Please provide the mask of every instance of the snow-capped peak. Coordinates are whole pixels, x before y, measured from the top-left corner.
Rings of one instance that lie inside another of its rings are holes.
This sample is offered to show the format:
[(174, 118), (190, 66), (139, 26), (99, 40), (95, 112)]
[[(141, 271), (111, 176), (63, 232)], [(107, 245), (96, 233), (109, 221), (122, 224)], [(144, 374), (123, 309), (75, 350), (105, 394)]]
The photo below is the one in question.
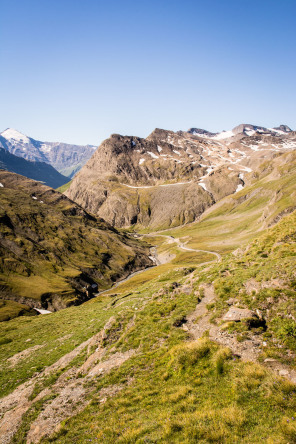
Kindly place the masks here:
[(1, 133), (1, 136), (8, 140), (13, 140), (19, 142), (26, 143), (30, 143), (30, 139), (27, 136), (12, 128), (9, 128), (7, 129)]

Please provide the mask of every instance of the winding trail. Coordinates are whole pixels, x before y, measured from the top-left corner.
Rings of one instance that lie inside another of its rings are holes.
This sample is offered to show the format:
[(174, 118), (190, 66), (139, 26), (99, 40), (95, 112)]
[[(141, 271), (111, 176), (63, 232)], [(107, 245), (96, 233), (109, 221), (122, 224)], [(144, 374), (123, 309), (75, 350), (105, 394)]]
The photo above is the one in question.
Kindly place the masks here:
[[(167, 239), (167, 244), (176, 243), (178, 248), (187, 251), (198, 252), (211, 254), (217, 257), (215, 259), (197, 264), (200, 266), (207, 265), (216, 261), (221, 261), (222, 258), (220, 254), (216, 252), (207, 250), (197, 249), (186, 247), (186, 243), (182, 242), (179, 238), (175, 238), (172, 236), (157, 234), (159, 233), (155, 232), (154, 233), (139, 235), (140, 238), (147, 237), (162, 237)], [(96, 297), (107, 292), (115, 289), (120, 285), (128, 281), (135, 276), (144, 272), (151, 267), (147, 267), (147, 268), (132, 273), (125, 278), (117, 282), (111, 287), (95, 294)], [(168, 257), (166, 261), (157, 254), (157, 246), (153, 246), (150, 250), (151, 255), (150, 257), (155, 264), (153, 267), (156, 267), (170, 262), (171, 258), (172, 257)]]
[(216, 252), (207, 250), (197, 249), (186, 247), (186, 243), (182, 242), (180, 238), (176, 238), (172, 236), (165, 235), (159, 234), (156, 232), (148, 234), (141, 235), (143, 236), (141, 237), (163, 237), (167, 239), (169, 244), (170, 243), (176, 243), (178, 248), (183, 250), (195, 252), (199, 252), (211, 254), (216, 256), (216, 257), (219, 262), (222, 258), (220, 254)]

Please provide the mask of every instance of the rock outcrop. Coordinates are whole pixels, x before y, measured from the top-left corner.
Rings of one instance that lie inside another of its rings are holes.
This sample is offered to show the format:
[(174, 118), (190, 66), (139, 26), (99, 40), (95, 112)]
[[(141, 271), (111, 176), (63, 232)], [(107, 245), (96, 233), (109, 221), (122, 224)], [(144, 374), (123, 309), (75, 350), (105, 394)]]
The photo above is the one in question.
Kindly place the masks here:
[[(236, 171), (231, 171), (224, 167), (218, 168), (214, 171), (209, 162), (204, 163), (201, 153), (194, 144), (180, 148), (176, 146), (176, 141), (172, 139), (174, 133), (156, 129), (147, 139), (115, 135), (104, 141), (93, 156), (74, 179), (70, 187), (65, 194), (91, 212), (102, 217), (114, 226), (125, 227), (136, 224), (157, 228), (165, 228), (185, 224), (193, 221), (218, 199), (234, 192), (242, 181)], [(167, 137), (166, 142), (161, 137)]]
[(242, 124), (232, 130), (217, 134), (192, 127), (188, 132), (174, 132), (157, 128), (145, 139), (115, 134), (103, 142), (93, 156), (76, 176), (65, 194), (91, 212), (104, 218), (114, 226), (127, 227), (134, 225), (156, 229), (162, 229), (189, 223), (195, 220), (210, 206), (224, 197), (239, 191), (252, 180), (252, 173), (262, 162), (272, 158), (282, 152), (296, 148), (295, 134), (286, 126), (282, 126), (277, 129), (269, 129)]

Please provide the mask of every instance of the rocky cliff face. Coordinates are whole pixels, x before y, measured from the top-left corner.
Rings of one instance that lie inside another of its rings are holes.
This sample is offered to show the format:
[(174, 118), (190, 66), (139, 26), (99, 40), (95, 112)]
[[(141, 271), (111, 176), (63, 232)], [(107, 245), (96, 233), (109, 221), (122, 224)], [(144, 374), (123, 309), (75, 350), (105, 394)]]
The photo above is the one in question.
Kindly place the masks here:
[(4, 171), (0, 172), (0, 299), (21, 303), (27, 306), (55, 310), (83, 302), (91, 297), (92, 293), (110, 286), (118, 279), (126, 277), (129, 273), (153, 264), (149, 257), (149, 249), (144, 245), (129, 237), (121, 234), (104, 221), (89, 215), (86, 211), (63, 195), (46, 186), (21, 176)]
[(104, 218), (113, 225), (120, 227), (126, 227), (136, 224), (157, 229), (162, 229), (194, 221), (207, 208), (222, 198), (238, 191), (248, 182), (249, 174), (263, 161), (270, 159), (277, 153), (296, 148), (296, 136), (287, 126), (269, 130), (251, 125), (241, 125), (230, 131), (216, 134), (194, 128), (186, 132), (176, 132), (156, 129), (146, 139), (115, 135), (104, 141), (93, 156), (78, 174), (65, 194), (91, 212)]

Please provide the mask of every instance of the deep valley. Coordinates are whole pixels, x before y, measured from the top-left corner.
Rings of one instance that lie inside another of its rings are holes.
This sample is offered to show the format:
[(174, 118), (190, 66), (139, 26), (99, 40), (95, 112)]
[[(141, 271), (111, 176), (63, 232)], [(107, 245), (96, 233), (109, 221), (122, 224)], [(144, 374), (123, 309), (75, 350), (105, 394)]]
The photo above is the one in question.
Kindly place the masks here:
[(0, 333), (0, 383), (0, 443), (212, 443), (296, 443), (296, 281), (295, 268), (296, 244), (296, 133), (285, 125), (273, 129), (241, 124), (230, 131), (215, 134), (196, 128), (176, 132), (156, 129), (146, 139), (115, 134), (103, 142), (72, 180), (57, 191), (41, 183), (6, 170), (0, 170)]

